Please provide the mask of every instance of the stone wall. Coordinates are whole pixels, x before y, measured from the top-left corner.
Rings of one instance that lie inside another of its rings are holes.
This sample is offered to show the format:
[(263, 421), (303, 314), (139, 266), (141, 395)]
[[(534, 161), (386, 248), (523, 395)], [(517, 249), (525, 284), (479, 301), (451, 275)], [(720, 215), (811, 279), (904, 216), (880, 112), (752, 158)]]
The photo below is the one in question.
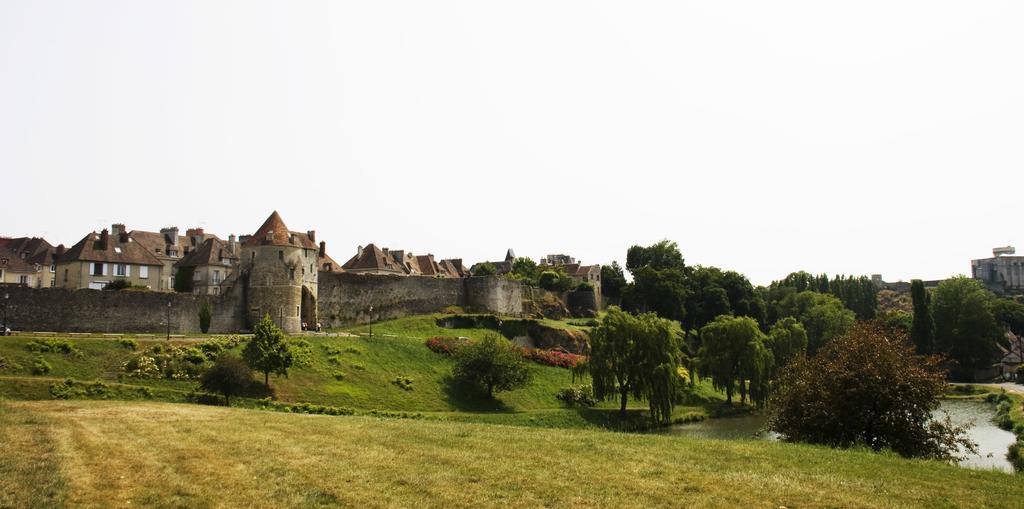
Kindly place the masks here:
[(421, 276), (373, 275), (320, 272), (319, 279), (318, 315), (323, 326), (330, 327), (384, 320), (419, 314), (437, 312), (449, 306), (466, 306), (464, 279), (444, 279)]
[(237, 332), (241, 327), (239, 304), (230, 296), (214, 297), (162, 292), (79, 290), (56, 288), (39, 289), (25, 288), (8, 288), (3, 290), (8, 294), (7, 319), (14, 330), (65, 332), (167, 333), (168, 308), (172, 334), (200, 333), (198, 314), (202, 300), (209, 300), (213, 313), (210, 332), (222, 333)]
[(524, 311), (523, 303), (524, 299), (524, 285), (517, 281), (511, 281), (494, 277), (472, 277), (464, 279), (466, 300), (465, 305), (468, 309), (478, 312), (485, 312), (504, 315), (522, 315)]

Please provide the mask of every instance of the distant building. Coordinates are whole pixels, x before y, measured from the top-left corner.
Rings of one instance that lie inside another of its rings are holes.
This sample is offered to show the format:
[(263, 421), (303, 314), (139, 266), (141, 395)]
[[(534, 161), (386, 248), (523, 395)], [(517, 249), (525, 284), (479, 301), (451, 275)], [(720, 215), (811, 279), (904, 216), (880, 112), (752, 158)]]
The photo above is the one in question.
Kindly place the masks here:
[(463, 266), (461, 259), (449, 259), (436, 261), (433, 254), (417, 255), (401, 250), (391, 250), (387, 248), (378, 248), (373, 244), (369, 244), (365, 248), (361, 246), (357, 248), (357, 254), (341, 267), (344, 272), (363, 274), (422, 276), (445, 278), (455, 278), (468, 277), (468, 273)]
[(561, 266), (575, 264), (577, 260), (573, 257), (562, 254), (550, 254), (541, 259), (540, 265), (544, 266), (545, 265)]
[(59, 255), (56, 263), (57, 281), (56, 286), (73, 289), (101, 289), (107, 284), (120, 279), (126, 280), (134, 286), (142, 286), (157, 290), (166, 278), (164, 263), (138, 242), (134, 241), (122, 228), (116, 236), (104, 229), (99, 233), (91, 232), (65, 252)]
[(225, 242), (215, 237), (206, 238), (199, 246), (173, 265), (176, 271), (186, 269), (191, 270), (192, 286), (193, 293), (203, 295), (219, 295), (221, 291), (221, 285), (236, 268), (239, 261), (238, 247), (232, 237), (232, 242)]
[(33, 237), (23, 237), (19, 238), (0, 238), (0, 284), (12, 284), (37, 288), (53, 287), (55, 283), (56, 263), (55, 264), (56, 249), (43, 238)]
[[(871, 275), (871, 280), (875, 287), (880, 290), (888, 290), (900, 293), (909, 293), (911, 289), (911, 283), (905, 281), (887, 282), (882, 279), (882, 275), (878, 274)], [(923, 283), (926, 289), (936, 288), (944, 280), (924, 280)]]
[(489, 263), (495, 267), (497, 275), (503, 275), (512, 272), (513, 264), (516, 259), (516, 256), (513, 249), (509, 248), (506, 253), (505, 259), (503, 261), (481, 262), (473, 265), (470, 270), (471, 274), (476, 274), (478, 267), (486, 263)]
[(1011, 246), (993, 248), (993, 257), (973, 260), (971, 261), (972, 277), (981, 282), (992, 291), (999, 293), (1017, 292), (1024, 291), (1024, 256), (1015, 256), (1015, 249)]

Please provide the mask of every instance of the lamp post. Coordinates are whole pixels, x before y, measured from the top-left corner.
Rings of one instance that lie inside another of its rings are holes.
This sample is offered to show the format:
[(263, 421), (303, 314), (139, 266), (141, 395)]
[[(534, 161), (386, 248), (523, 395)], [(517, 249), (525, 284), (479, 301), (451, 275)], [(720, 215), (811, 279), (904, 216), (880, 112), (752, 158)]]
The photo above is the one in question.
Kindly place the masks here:
[(167, 316), (166, 321), (167, 333), (166, 340), (169, 341), (170, 339), (170, 333), (171, 329), (170, 320), (172, 301), (168, 300), (167, 305)]
[(372, 314), (373, 310), (372, 304), (369, 308), (369, 315), (370, 313), (369, 320), (369, 335), (372, 339), (373, 335), (372, 326), (373, 318)]

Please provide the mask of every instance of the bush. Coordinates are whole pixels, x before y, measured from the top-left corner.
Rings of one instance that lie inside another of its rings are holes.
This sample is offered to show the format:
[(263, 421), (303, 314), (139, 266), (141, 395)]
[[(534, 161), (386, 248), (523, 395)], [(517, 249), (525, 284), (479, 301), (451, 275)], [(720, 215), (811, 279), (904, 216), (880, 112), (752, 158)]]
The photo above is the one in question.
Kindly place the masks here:
[(480, 341), (468, 342), (457, 348), (454, 352), (455, 365), (453, 369), (453, 376), (456, 380), (477, 385), (485, 389), (488, 397), (493, 398), (494, 392), (511, 390), (528, 385), (532, 378), (533, 373), (520, 352), (513, 348), (510, 342), (493, 334), (488, 334)]
[(428, 348), (436, 353), (447, 355), (452, 355), (456, 349), (466, 343), (468, 341), (463, 338), (440, 336), (430, 338), (426, 341), (426, 345)]
[(138, 345), (137, 341), (133, 339), (123, 338), (119, 338), (115, 341), (118, 345), (125, 349), (134, 351), (137, 349)]
[(27, 343), (26, 347), (29, 351), (37, 353), (59, 353), (76, 357), (81, 357), (82, 353), (74, 344), (66, 340), (60, 339), (48, 339), (33, 340)]
[(575, 290), (583, 292), (594, 292), (594, 286), (590, 282), (584, 281), (577, 286)]
[(346, 375), (344, 372), (338, 371), (334, 371), (332, 375), (335, 380), (337, 381), (341, 381), (345, 379)]
[(89, 398), (106, 398), (110, 393), (110, 389), (108, 385), (103, 382), (98, 380), (91, 382), (77, 382), (69, 378), (61, 382), (55, 383), (51, 385), (49, 390), (52, 396), (56, 399)]
[(132, 287), (132, 284), (126, 279), (116, 279), (104, 285), (103, 290), (116, 291), (127, 289)]
[(947, 388), (940, 358), (918, 356), (914, 346), (904, 338), (892, 336), (891, 330), (868, 325), (858, 325), (844, 335), (828, 343), (811, 359), (798, 359), (787, 367), (778, 381), (778, 389), (771, 401), (771, 414), (768, 427), (788, 440), (844, 448), (862, 446), (877, 450), (889, 449), (905, 457), (920, 457), (951, 461), (960, 459), (961, 455), (976, 453), (978, 448), (969, 438), (965, 427), (954, 425), (948, 417), (940, 420), (932, 416)]
[(0, 356), (0, 370), (5, 370), (16, 371), (21, 369), (21, 366), (12, 360), (3, 356)]
[(288, 342), (293, 359), (293, 365), (299, 367), (307, 367), (312, 365), (313, 361), (313, 348), (311, 343), (304, 339), (289, 339)]
[(41, 357), (37, 357), (33, 359), (33, 363), (31, 369), (31, 373), (34, 375), (44, 375), (50, 372), (52, 368), (50, 364), (46, 360)]
[(591, 407), (595, 405), (596, 401), (593, 395), (592, 385), (586, 385), (572, 386), (560, 389), (556, 394), (556, 398), (561, 401), (567, 406), (572, 407)]
[(534, 362), (545, 365), (571, 369), (576, 367), (588, 360), (586, 356), (578, 355), (555, 350), (546, 350), (525, 348), (519, 350), (523, 357)]
[(203, 301), (199, 310), (199, 321), (201, 332), (205, 335), (209, 330), (212, 318), (212, 310), (210, 305), (208, 301)]
[(1019, 439), (1009, 447), (1006, 457), (1017, 473), (1024, 473), (1024, 440)]
[(413, 391), (413, 379), (410, 377), (402, 375), (398, 375), (391, 383), (404, 390), (409, 391)]

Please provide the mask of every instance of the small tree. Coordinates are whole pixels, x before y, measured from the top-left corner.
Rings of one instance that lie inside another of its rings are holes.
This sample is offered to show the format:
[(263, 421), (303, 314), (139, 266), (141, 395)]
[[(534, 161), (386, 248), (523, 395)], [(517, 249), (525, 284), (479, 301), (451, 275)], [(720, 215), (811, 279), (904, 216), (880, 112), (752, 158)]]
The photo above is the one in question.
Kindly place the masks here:
[(944, 420), (933, 419), (933, 415), (947, 387), (938, 356), (916, 356), (914, 346), (906, 338), (893, 336), (891, 331), (863, 323), (826, 345), (811, 359), (797, 361), (786, 369), (779, 381), (771, 401), (770, 429), (779, 433), (787, 440), (841, 447), (866, 446), (875, 450), (890, 449), (904, 456), (956, 460), (961, 447), (973, 453), (975, 446), (968, 438), (965, 428), (953, 425), (947, 416)]
[(525, 257), (519, 257), (513, 262), (510, 276), (523, 281), (527, 284), (533, 286), (537, 285), (538, 270), (538, 266), (532, 259)]
[(918, 354), (927, 355), (934, 353), (934, 325), (930, 307), (930, 301), (924, 285), (922, 281), (916, 279), (911, 281), (911, 291), (913, 311), (913, 319), (911, 329), (911, 338), (916, 346)]
[(544, 289), (554, 291), (558, 289), (560, 277), (558, 273), (552, 270), (544, 270), (538, 278), (538, 285)]
[(243, 395), (252, 382), (252, 371), (247, 364), (237, 357), (229, 354), (223, 354), (216, 361), (213, 366), (201, 375), (200, 386), (205, 391), (223, 394), (226, 405), (230, 406), (230, 396)]
[(212, 310), (209, 302), (204, 300), (201, 305), (199, 311), (199, 323), (202, 333), (206, 334), (209, 330), (211, 322), (212, 316)]
[(493, 398), (494, 392), (513, 390), (528, 385), (533, 375), (529, 365), (520, 352), (516, 351), (509, 342), (492, 334), (488, 334), (480, 341), (470, 341), (456, 349), (453, 356), (455, 363), (452, 376), (457, 380), (478, 385), (484, 387), (489, 398)]
[(702, 346), (699, 353), (700, 365), (704, 373), (711, 376), (715, 387), (726, 392), (727, 403), (731, 404), (734, 391), (738, 383), (742, 402), (746, 402), (747, 380), (758, 386), (753, 389), (762, 403), (767, 394), (767, 382), (774, 363), (772, 351), (764, 346), (765, 337), (759, 329), (757, 321), (748, 317), (735, 317), (723, 314), (701, 329)]
[(806, 332), (802, 324), (794, 318), (788, 317), (775, 323), (769, 332), (768, 343), (774, 355), (776, 371), (781, 369), (795, 360), (804, 357), (807, 351), (808, 341)]
[(477, 265), (473, 271), (472, 276), (492, 276), (497, 274), (497, 269), (493, 264), (488, 262), (484, 262)]
[(242, 352), (242, 356), (251, 368), (264, 374), (265, 378), (264, 384), (269, 388), (269, 373), (287, 376), (287, 372), (293, 363), (293, 355), (283, 333), (273, 322), (267, 314), (254, 328), (254, 337), (248, 341)]

